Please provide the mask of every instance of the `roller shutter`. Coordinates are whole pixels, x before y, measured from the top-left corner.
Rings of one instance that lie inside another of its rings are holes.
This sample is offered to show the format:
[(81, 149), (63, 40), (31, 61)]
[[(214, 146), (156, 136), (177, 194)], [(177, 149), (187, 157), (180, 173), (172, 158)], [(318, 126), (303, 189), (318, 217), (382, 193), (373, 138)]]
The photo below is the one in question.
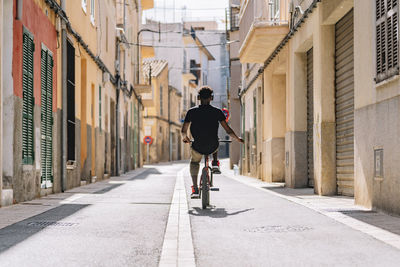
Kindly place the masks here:
[(353, 9), (336, 24), (336, 42), (335, 79), (336, 119), (336, 162), (337, 184), (337, 191), (339, 195), (354, 196), (354, 68), (353, 41), (354, 37), (353, 26)]

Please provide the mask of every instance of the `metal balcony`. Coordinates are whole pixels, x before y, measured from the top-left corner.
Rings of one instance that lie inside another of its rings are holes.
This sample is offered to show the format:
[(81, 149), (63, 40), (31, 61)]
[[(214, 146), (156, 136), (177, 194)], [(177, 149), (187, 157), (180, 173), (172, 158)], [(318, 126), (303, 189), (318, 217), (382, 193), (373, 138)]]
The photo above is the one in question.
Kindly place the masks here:
[(241, 7), (240, 16), (239, 33), (240, 43), (239, 58), (242, 63), (262, 63), (267, 59), (289, 30), (289, 24), (288, 20), (289, 16), (288, 9), (288, 0), (269, 0), (269, 2), (258, 0), (243, 1)]

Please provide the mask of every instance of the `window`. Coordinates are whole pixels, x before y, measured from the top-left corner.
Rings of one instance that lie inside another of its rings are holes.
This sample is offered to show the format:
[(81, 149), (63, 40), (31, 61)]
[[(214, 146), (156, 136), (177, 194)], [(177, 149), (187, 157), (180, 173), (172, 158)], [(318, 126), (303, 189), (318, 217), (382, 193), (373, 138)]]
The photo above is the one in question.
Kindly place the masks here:
[(87, 0), (82, 0), (82, 4), (81, 2), (82, 6), (82, 8), (85, 13), (87, 12)]
[(67, 40), (67, 147), (68, 145), (67, 152), (67, 161), (75, 161), (75, 50), (72, 44)]
[(188, 102), (187, 95), (187, 88), (188, 87), (184, 86), (183, 95), (183, 107), (186, 112), (187, 108), (187, 104)]
[(272, 5), (273, 5), (271, 9), (271, 19), (276, 20), (280, 20), (280, 0), (273, 0)]
[(22, 79), (23, 97), (22, 122), (22, 156), (23, 164), (33, 164), (34, 156), (34, 130), (33, 126), (34, 100), (33, 74), (34, 76), (33, 66), (34, 66), (33, 62), (35, 46), (34, 47), (33, 35), (24, 29), (23, 36), (23, 60), (22, 65), (23, 75)]
[(163, 113), (163, 88), (161, 84), (160, 86), (160, 114), (162, 117)]
[(399, 73), (398, 54), (398, 5), (398, 0), (376, 0), (376, 71), (377, 73), (376, 82), (379, 82)]
[(183, 69), (186, 74), (187, 71), (187, 53), (185, 49), (184, 48), (183, 59)]
[(91, 22), (94, 26), (95, 20), (95, 0), (91, 0), (90, 3), (90, 16)]
[(47, 188), (52, 186), (53, 180), (52, 158), (53, 154), (52, 139), (53, 131), (53, 121), (52, 110), (53, 98), (52, 100), (53, 92), (53, 56), (51, 52), (43, 44), (41, 52), (41, 180), (42, 188)]

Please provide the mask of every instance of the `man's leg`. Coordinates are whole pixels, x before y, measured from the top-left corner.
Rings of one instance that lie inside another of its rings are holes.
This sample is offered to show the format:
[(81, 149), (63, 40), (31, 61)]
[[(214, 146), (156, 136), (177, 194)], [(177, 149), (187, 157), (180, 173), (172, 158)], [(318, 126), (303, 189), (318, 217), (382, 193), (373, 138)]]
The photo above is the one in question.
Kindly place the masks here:
[(196, 188), (198, 188), (198, 184), (197, 182), (198, 178), (198, 174), (200, 165), (200, 162), (202, 158), (202, 154), (196, 151), (192, 148), (191, 151), (190, 171), (191, 177), (192, 175), (193, 186)]
[(212, 168), (213, 172), (213, 173), (217, 174), (221, 174), (221, 172), (219, 168), (218, 154), (218, 150), (216, 150), (213, 154)]
[(213, 161), (216, 162), (218, 161), (218, 150), (216, 150), (213, 154)]

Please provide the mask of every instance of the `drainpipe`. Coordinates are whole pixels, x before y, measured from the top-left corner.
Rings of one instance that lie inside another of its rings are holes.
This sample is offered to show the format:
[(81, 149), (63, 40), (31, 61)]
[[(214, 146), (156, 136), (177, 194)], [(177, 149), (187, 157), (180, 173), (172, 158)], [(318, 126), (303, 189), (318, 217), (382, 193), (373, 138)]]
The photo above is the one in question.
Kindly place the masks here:
[(137, 131), (137, 154), (138, 152), (137, 160), (138, 164), (137, 165), (139, 169), (142, 165), (141, 164), (141, 144), (140, 127), (141, 127), (140, 122), (140, 113), (141, 105), (138, 97), (137, 100), (137, 119), (138, 119), (137, 126), (138, 124)]
[(120, 165), (119, 158), (119, 153), (120, 155), (119, 146), (119, 103), (120, 85), (121, 81), (120, 70), (120, 63), (121, 65), (120, 58), (120, 43), (117, 39), (117, 54), (116, 52), (117, 58), (118, 66), (116, 70), (117, 75), (116, 76), (116, 111), (115, 109), (116, 115), (115, 114), (116, 120), (115, 119), (116, 134), (116, 144), (115, 155), (116, 161), (115, 159), (116, 164), (115, 168), (116, 172), (115, 175), (119, 177), (119, 163)]
[[(61, 141), (62, 145), (61, 152), (62, 150), (61, 169), (61, 192), (64, 192), (66, 190), (67, 172), (66, 166), (67, 160), (67, 42), (66, 35), (67, 37), (65, 21), (63, 20), (61, 21), (62, 27), (61, 31), (62, 47), (62, 58), (61, 62), (62, 72), (62, 107), (61, 118), (62, 122), (61, 131)], [(66, 0), (61, 0), (61, 6), (64, 12), (66, 8)]]
[[(169, 161), (172, 161), (172, 147), (171, 130), (171, 126), (170, 109), (170, 93), (171, 91), (168, 85), (168, 128), (169, 144)], [(168, 80), (169, 82), (169, 77)]]

